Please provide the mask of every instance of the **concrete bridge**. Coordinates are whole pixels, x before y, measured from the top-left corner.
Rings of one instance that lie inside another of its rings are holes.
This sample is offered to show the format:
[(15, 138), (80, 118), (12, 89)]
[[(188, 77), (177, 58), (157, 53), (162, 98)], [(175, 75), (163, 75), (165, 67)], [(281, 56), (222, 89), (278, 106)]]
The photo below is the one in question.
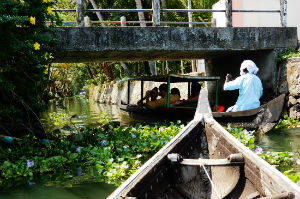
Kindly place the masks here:
[(56, 62), (83, 62), (106, 61), (133, 61), (156, 60), (171, 60), (207, 58), (213, 58), (221, 55), (247, 52), (266, 51), (285, 48), (295, 48), (297, 44), (297, 35), (296, 28), (214, 28), (210, 28), (166, 27), (149, 27), (145, 28), (139, 27), (133, 27), (79, 28), (59, 28), (56, 37), (60, 39), (62, 43), (53, 51)]
[[(297, 47), (297, 29), (291, 27), (235, 28), (229, 27), (223, 28), (209, 27), (207, 28), (171, 27), (93, 27), (85, 28), (76, 27), (72, 28), (59, 28), (55, 36), (61, 40), (60, 46), (52, 50), (56, 62), (86, 62), (109, 61), (130, 61), (163, 60), (200, 59), (205, 59), (207, 76), (221, 76), (221, 85), (227, 72), (235, 76), (239, 76), (239, 69), (241, 62), (245, 59), (251, 59), (255, 61), (260, 69), (258, 75), (262, 80), (264, 87), (264, 92), (267, 98), (276, 93), (278, 86), (279, 71), (275, 59), (278, 53), (284, 49)], [(222, 97), (222, 91), (219, 96)]]

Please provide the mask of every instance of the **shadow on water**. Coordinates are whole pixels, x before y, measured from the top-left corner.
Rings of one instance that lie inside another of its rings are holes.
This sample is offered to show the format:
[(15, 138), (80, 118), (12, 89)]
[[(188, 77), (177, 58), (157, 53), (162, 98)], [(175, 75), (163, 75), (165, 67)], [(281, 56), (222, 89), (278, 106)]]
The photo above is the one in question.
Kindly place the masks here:
[(117, 188), (112, 185), (107, 184), (103, 182), (94, 175), (87, 173), (83, 174), (82, 175), (80, 171), (80, 176), (77, 175), (73, 176), (62, 176), (64, 175), (54, 177), (52, 176), (41, 176), (37, 179), (33, 180), (26, 185), (19, 186), (9, 190), (0, 191), (0, 199), (30, 199), (28, 198), (37, 199), (84, 199), (104, 199), (112, 192)]

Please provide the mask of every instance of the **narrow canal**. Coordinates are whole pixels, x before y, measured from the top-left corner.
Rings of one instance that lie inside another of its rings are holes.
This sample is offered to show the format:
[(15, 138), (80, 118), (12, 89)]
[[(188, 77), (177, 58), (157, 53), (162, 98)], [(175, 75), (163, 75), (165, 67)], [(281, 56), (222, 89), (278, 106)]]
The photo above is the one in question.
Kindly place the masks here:
[[(75, 167), (74, 170), (73, 175), (67, 175), (62, 174), (57, 176), (43, 176), (25, 185), (18, 186), (8, 190), (0, 190), (0, 199), (9, 199), (13, 198), (18, 199), (28, 199), (26, 198), (43, 199), (45, 198), (50, 199), (88, 199), (93, 198), (102, 199), (106, 197), (117, 188), (113, 185), (107, 184), (101, 181), (92, 167), (90, 171), (81, 171), (79, 167)], [(109, 120), (114, 121), (120, 121), (118, 107), (115, 105), (108, 105), (89, 102), (86, 98), (77, 96), (75, 97), (65, 99), (62, 103), (65, 107), (64, 109), (56, 104), (51, 104), (47, 112), (43, 113), (41, 117), (42, 121), (49, 130), (52, 130), (56, 128), (61, 128), (65, 125), (74, 125), (80, 127), (92, 125), (96, 124), (101, 118), (101, 114), (108, 115)], [(282, 152), (287, 151), (292, 152), (296, 155), (300, 153), (299, 146), (300, 142), (300, 128), (294, 129), (286, 129), (274, 130), (264, 135), (256, 135), (256, 145), (262, 147), (265, 152), (268, 151)], [(295, 170), (300, 171), (299, 166), (295, 166)], [(57, 116), (48, 116), (55, 112)]]

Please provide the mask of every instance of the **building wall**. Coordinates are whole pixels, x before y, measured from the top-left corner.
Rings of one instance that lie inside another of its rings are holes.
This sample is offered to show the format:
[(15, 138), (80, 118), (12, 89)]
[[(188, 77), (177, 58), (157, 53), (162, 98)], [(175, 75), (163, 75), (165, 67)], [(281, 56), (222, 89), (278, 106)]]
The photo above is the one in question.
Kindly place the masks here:
[[(280, 13), (233, 13), (233, 27), (280, 27), (281, 25)], [(233, 9), (254, 10), (280, 10), (280, 0), (232, 0), (233, 5)], [(300, 19), (299, 15), (300, 5), (300, 0), (288, 0), (287, 5), (287, 27), (298, 27), (298, 38), (300, 38)], [(225, 13), (213, 13), (213, 18), (216, 18), (216, 27), (225, 27), (226, 22)], [(225, 9), (225, 0), (221, 0), (213, 5), (213, 9)]]

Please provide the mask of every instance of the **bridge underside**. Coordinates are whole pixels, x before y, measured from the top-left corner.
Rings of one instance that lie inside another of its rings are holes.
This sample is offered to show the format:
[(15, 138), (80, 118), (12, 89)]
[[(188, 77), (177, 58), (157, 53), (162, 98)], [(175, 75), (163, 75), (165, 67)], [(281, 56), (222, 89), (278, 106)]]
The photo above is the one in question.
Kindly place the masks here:
[[(297, 47), (297, 28), (278, 28), (273, 27), (261, 28), (196, 28), (174, 27), (148, 27), (144, 28), (138, 27), (98, 27), (96, 28), (58, 28), (56, 35), (61, 41), (59, 46), (55, 49), (51, 49), (56, 62), (87, 62), (110, 61), (135, 61), (158, 60), (205, 59), (206, 73), (209, 76), (221, 76), (220, 84), (223, 85), (227, 73), (231, 73), (236, 78), (239, 74), (240, 63), (245, 59), (251, 59), (258, 65), (259, 69), (258, 75), (262, 81), (264, 89), (264, 93), (262, 101), (270, 99), (275, 95), (280, 84), (278, 80), (280, 75), (278, 66), (275, 61), (278, 52), (284, 49)], [(223, 92), (221, 88), (219, 95), (223, 105), (233, 105), (238, 95), (238, 92)], [(209, 92), (210, 102), (214, 104), (215, 94), (215, 85), (209, 83)]]
[(277, 28), (273, 27), (263, 28), (211, 28), (165, 27), (148, 27), (144, 28), (138, 27), (108, 27), (104, 28), (100, 27), (90, 28), (72, 28), (57, 28), (56, 37), (61, 40), (60, 45), (55, 49), (50, 49), (53, 53), (56, 62), (84, 62), (107, 61), (134, 61), (157, 60), (201, 59), (212, 58), (221, 55), (227, 55), (244, 52), (290, 48), (295, 48), (297, 44), (297, 28)]

